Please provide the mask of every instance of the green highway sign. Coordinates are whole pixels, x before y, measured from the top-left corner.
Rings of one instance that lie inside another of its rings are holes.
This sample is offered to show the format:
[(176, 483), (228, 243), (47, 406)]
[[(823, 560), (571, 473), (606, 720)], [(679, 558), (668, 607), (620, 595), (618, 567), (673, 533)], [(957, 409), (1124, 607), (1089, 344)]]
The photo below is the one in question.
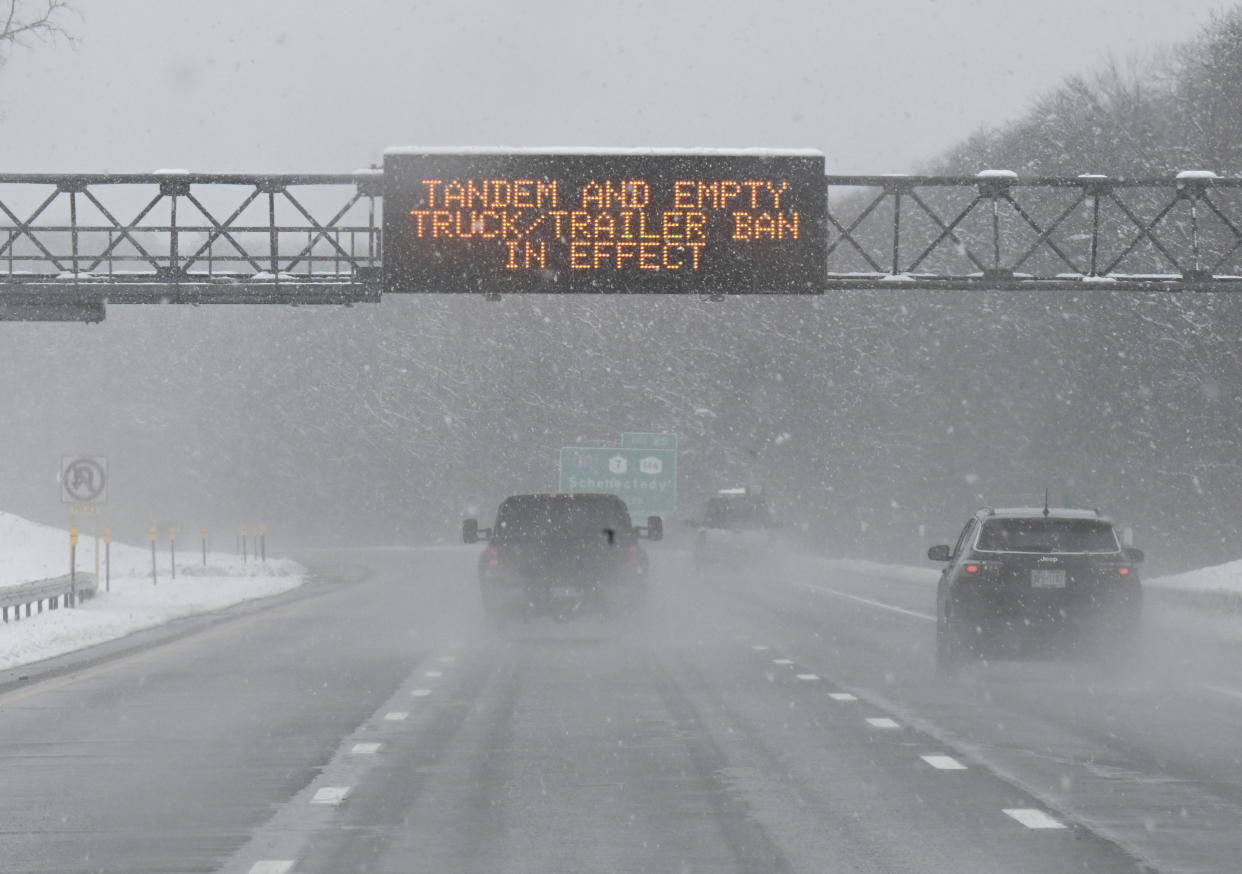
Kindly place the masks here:
[(567, 447), (560, 450), (560, 491), (564, 493), (605, 493), (617, 495), (625, 501), (632, 516), (642, 519), (650, 515), (667, 515), (676, 511), (676, 452), (670, 449), (656, 449), (625, 447)]
[(621, 446), (625, 448), (663, 449), (677, 451), (677, 438), (675, 434), (665, 433), (626, 432), (621, 435)]

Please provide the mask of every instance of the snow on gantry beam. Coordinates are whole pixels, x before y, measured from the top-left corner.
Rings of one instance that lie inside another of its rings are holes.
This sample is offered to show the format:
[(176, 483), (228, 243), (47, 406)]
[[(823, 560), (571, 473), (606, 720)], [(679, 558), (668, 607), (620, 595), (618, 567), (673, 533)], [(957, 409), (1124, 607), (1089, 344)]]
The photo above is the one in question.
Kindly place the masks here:
[(822, 292), (827, 239), (824, 155), (810, 150), (726, 149), (455, 149), (403, 147), (384, 152), (384, 290), (389, 293), (430, 292), (497, 294), (513, 293), (810, 294)]

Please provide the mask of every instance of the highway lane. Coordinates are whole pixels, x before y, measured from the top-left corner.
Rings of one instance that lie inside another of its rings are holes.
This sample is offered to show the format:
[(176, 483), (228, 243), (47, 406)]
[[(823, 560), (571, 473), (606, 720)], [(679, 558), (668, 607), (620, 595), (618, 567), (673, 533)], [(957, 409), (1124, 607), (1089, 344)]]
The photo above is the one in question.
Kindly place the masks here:
[(1234, 871), (1242, 849), (1242, 677), (1237, 667), (1242, 645), (1242, 616), (1208, 612), (1155, 589), (1147, 592), (1142, 652), (1136, 662), (1115, 670), (1087, 662), (1000, 662), (974, 666), (956, 683), (934, 677), (934, 577), (918, 583), (905, 574), (864, 573), (805, 558), (795, 558), (713, 580), (724, 595), (750, 605), (745, 622), (762, 623), (790, 650), (866, 697), (944, 739), (948, 745), (1027, 790), (1065, 817), (1108, 837), (1164, 871)]
[[(1170, 784), (1145, 782), (1164, 740), (1135, 751), (1098, 736), (1108, 699), (1126, 720), (1139, 693), (1089, 691), (1092, 681), (1039, 672), (1048, 666), (987, 666), (947, 689), (933, 680), (926, 587), (859, 577), (828, 579), (819, 564), (801, 561), (697, 580), (682, 552), (653, 549), (656, 578), (648, 618), (642, 626), (538, 622), (498, 635), (482, 627), (473, 585), (473, 549), (445, 549), (309, 555), (320, 576), (306, 591), (138, 651), (0, 691), (0, 853), (5, 871), (317, 872), (504, 871), (998, 872), (1137, 871), (1149, 848), (1132, 831), (1159, 837), (1162, 870), (1228, 870), (1224, 831), (1182, 816), (1180, 831), (1149, 810), (1152, 791), (1219, 800), (1221, 818), (1233, 812), (1220, 789), (1175, 776)], [(1210, 706), (1241, 704), (1217, 695)]]

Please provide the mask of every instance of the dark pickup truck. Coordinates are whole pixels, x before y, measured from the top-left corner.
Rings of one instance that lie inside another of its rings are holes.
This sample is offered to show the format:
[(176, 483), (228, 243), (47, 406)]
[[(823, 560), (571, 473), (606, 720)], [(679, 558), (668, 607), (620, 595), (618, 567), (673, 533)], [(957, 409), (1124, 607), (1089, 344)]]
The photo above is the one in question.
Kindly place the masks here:
[(465, 543), (488, 542), (477, 563), (484, 611), (490, 623), (502, 627), (508, 620), (547, 616), (559, 621), (590, 613), (607, 618), (640, 614), (646, 595), (649, 560), (639, 538), (661, 539), (663, 530), (661, 517), (649, 517), (646, 527), (633, 526), (626, 503), (618, 496), (602, 494), (529, 494), (509, 496), (500, 504), (493, 527), (481, 530), (476, 519), (463, 520), (463, 539)]

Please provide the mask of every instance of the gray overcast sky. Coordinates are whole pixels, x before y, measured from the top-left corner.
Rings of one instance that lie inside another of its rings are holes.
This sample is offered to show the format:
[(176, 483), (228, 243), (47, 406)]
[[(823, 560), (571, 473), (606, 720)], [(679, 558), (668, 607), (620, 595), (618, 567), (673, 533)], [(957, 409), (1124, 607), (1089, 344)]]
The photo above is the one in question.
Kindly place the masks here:
[(71, 23), (81, 42), (17, 52), (0, 73), (0, 171), (147, 170), (172, 167), (206, 171), (348, 171), (377, 160), (386, 145), (811, 147), (826, 152), (830, 173), (908, 172), (971, 133), (1016, 117), (1068, 75), (1098, 70), (1110, 60), (1137, 59), (1196, 34), (1225, 0), (802, 0), (784, 3), (701, 0), (649, 2), (338, 0), (70, 0), (80, 15)]

